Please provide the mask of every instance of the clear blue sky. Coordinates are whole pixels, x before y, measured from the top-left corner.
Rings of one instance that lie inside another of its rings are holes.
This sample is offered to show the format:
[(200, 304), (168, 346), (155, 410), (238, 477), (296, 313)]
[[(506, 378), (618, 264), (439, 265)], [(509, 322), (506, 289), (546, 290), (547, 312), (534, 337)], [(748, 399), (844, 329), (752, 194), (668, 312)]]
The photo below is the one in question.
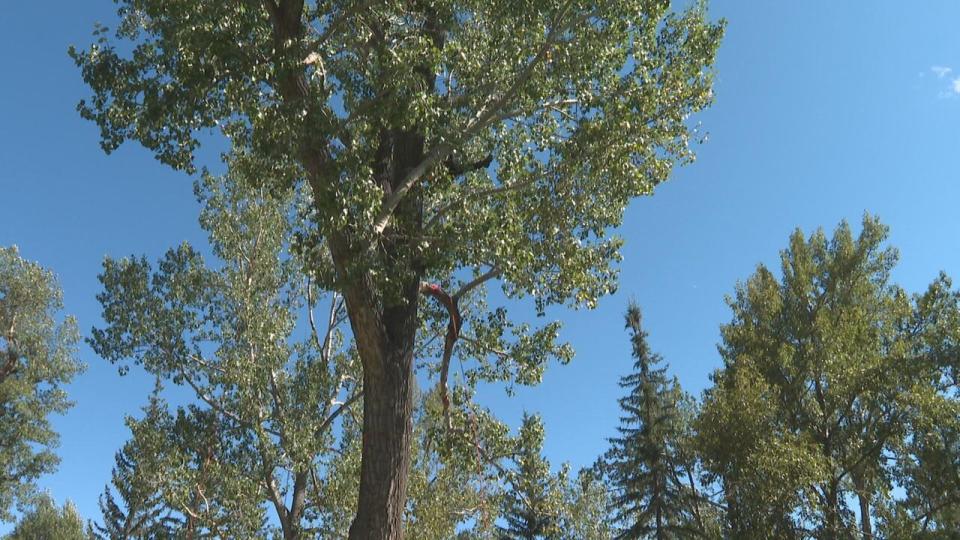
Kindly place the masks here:
[[(699, 118), (710, 135), (695, 164), (681, 170), (652, 197), (633, 203), (620, 233), (627, 238), (620, 291), (591, 312), (552, 311), (566, 322), (565, 337), (576, 346), (578, 357), (567, 367), (552, 366), (540, 388), (522, 390), (509, 401), (499, 392), (485, 396), (515, 426), (523, 409), (542, 412), (547, 426), (547, 454), (555, 464), (568, 460), (576, 467), (590, 463), (605, 447), (617, 420), (617, 379), (632, 365), (621, 317), (629, 297), (641, 303), (653, 347), (665, 356), (687, 390), (700, 393), (719, 360), (716, 350), (719, 325), (730, 318), (723, 297), (761, 261), (774, 266), (792, 228), (832, 228), (841, 218), (857, 223), (865, 210), (879, 215), (892, 229), (892, 240), (903, 256), (894, 278), (910, 291), (919, 291), (941, 270), (960, 277), (960, 191), (958, 169), (960, 162), (960, 3), (954, 1), (768, 2), (712, 1), (712, 14), (728, 19), (728, 32), (720, 51), (715, 106)], [(145, 150), (130, 144), (108, 158), (99, 150), (97, 129), (79, 118), (73, 107), (87, 92), (65, 51), (69, 44), (87, 45), (93, 22), (114, 23), (114, 4), (107, 0), (1, 3), (0, 10), (0, 138), (0, 245), (18, 244), (24, 256), (55, 270), (63, 287), (67, 311), (77, 316), (84, 333), (99, 322), (97, 274), (104, 255), (144, 254), (153, 259), (183, 240), (204, 244), (189, 179), (160, 165)], [(108, 481), (114, 453), (128, 436), (122, 415), (138, 412), (152, 384), (135, 370), (126, 378), (84, 346), (81, 355), (90, 368), (68, 388), (77, 406), (54, 423), (62, 435), (60, 470), (40, 481), (59, 500), (71, 498), (86, 517), (99, 518), (96, 499)]]

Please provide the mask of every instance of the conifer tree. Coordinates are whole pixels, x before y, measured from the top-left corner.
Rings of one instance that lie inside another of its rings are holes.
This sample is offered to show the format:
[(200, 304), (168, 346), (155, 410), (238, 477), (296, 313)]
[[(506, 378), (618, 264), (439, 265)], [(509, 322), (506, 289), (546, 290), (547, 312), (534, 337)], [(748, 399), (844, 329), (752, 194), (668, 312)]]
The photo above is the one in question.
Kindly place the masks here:
[(695, 494), (694, 487), (687, 482), (689, 467), (681, 462), (681, 453), (678, 446), (684, 435), (686, 417), (682, 409), (685, 397), (677, 381), (668, 377), (661, 357), (651, 351), (641, 324), (641, 313), (638, 305), (630, 304), (626, 316), (626, 326), (630, 331), (635, 371), (621, 378), (620, 385), (628, 393), (618, 401), (623, 412), (618, 429), (619, 436), (611, 439), (611, 446), (602, 463), (613, 489), (611, 512), (617, 526), (616, 539), (654, 538), (658, 539), (692, 537), (696, 528), (696, 512), (691, 511), (691, 494)]
[[(178, 521), (172, 514), (172, 510), (164, 504), (157, 476), (164, 473), (158, 468), (156, 452), (142, 444), (139, 438), (130, 439), (117, 453), (111, 481), (113, 489), (108, 486), (100, 498), (100, 506), (104, 522), (91, 524), (93, 536), (99, 540), (140, 540), (169, 538), (174, 536)], [(147, 421), (162, 414), (165, 406), (159, 396), (160, 388), (159, 381), (145, 410)], [(138, 422), (128, 418), (128, 425), (136, 432)]]
[(99, 540), (130, 540), (167, 538), (173, 535), (168, 516), (169, 510), (158, 501), (160, 493), (149, 489), (138, 475), (138, 459), (130, 454), (130, 442), (115, 455), (116, 466), (113, 471), (111, 481), (114, 491), (107, 487), (100, 498), (100, 506), (103, 517), (103, 524), (93, 524), (94, 535)]
[(549, 462), (541, 456), (544, 438), (543, 424), (538, 416), (524, 414), (518, 442), (518, 451), (515, 458), (516, 470), (508, 482), (509, 488), (504, 497), (502, 515), (505, 525), (500, 528), (499, 535), (502, 540), (532, 540), (560, 538), (561, 517), (564, 503), (562, 488), (565, 484), (565, 472), (561, 471), (558, 475), (551, 474)]

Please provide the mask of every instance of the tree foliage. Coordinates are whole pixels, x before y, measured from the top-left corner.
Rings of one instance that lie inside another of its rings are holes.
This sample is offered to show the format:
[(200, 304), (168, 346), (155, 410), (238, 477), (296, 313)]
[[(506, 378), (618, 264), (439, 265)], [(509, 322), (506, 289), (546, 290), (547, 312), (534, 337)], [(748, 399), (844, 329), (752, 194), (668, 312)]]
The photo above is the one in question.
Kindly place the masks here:
[(67, 501), (63, 507), (59, 507), (47, 494), (36, 497), (31, 508), (21, 517), (13, 531), (4, 537), (5, 540), (91, 540), (82, 519), (73, 503)]
[(609, 512), (610, 502), (610, 490), (601, 473), (593, 469), (584, 469), (579, 472), (576, 478), (572, 479), (566, 490), (566, 518), (563, 524), (563, 531), (570, 539), (587, 540), (608, 540), (613, 537), (613, 529), (610, 522)]
[[(323, 293), (302, 269), (302, 261), (284, 238), (298, 218), (295, 198), (262, 197), (263, 190), (238, 177), (206, 177), (197, 187), (204, 208), (200, 218), (216, 260), (209, 263), (189, 244), (170, 250), (155, 268), (143, 258), (106, 259), (102, 276), (105, 327), (92, 330), (91, 344), (98, 353), (120, 365), (121, 374), (137, 363), (162, 381), (188, 387), (194, 398), (172, 408), (156, 390), (141, 419), (128, 419), (132, 438), (118, 455), (112, 488), (102, 496), (103, 522), (96, 529), (108, 538), (154, 537), (156, 531), (207, 536), (309, 538), (343, 538), (355, 509), (359, 466), (359, 424), (356, 411), (363, 401), (355, 349), (340, 328), (345, 317), (342, 296), (327, 294), (322, 321), (315, 315)], [(407, 520), (414, 538), (445, 538), (488, 506), (480, 488), (484, 483), (497, 484), (488, 462), (505, 456), (509, 441), (501, 425), (482, 411), (470, 412), (475, 430), (449, 441), (443, 436), (436, 396), (426, 396), (418, 415)], [(499, 336), (478, 336), (474, 344), (499, 347)], [(474, 453), (474, 444), (484, 443), (484, 460)], [(432, 351), (428, 332), (419, 349)], [(467, 297), (462, 312), (469, 317), (471, 305)]]
[[(698, 426), (705, 459), (723, 488), (730, 535), (739, 538), (761, 538), (767, 530), (782, 538), (826, 538), (871, 537), (881, 516), (906, 512), (924, 529), (950, 529), (958, 485), (934, 480), (957, 455), (948, 449), (956, 440), (950, 429), (957, 413), (956, 387), (957, 297), (943, 275), (924, 294), (911, 297), (889, 280), (897, 255), (895, 250), (884, 245), (888, 229), (868, 214), (857, 238), (843, 222), (829, 240), (821, 230), (806, 238), (797, 230), (783, 254), (780, 280), (762, 264), (729, 301), (734, 319), (722, 328), (724, 368), (714, 374), (715, 386), (708, 392)], [(907, 498), (896, 497), (897, 488), (906, 488)]]
[[(197, 403), (173, 412), (160, 403), (140, 426), (143, 441), (181, 468), (167, 471), (169, 497), (180, 502), (171, 506), (206, 527), (240, 526), (239, 517), (244, 516), (247, 534), (260, 529), (268, 503), (281, 526), (285, 538), (297, 538), (305, 521), (307, 491), (316, 488), (316, 469), (333, 444), (334, 421), (359, 397), (356, 368), (337, 328), (342, 320), (342, 301), (331, 296), (325, 327), (313, 321), (319, 294), (315, 284), (299, 272), (298, 262), (287, 254), (292, 198), (270, 198), (241, 179), (234, 181), (208, 176), (197, 187), (204, 208), (200, 219), (219, 264), (208, 265), (197, 250), (186, 244), (167, 252), (155, 271), (144, 258), (108, 259), (104, 264), (102, 301), (106, 326), (93, 330), (91, 344), (100, 355), (117, 363), (131, 358), (157, 377), (191, 388)], [(195, 507), (199, 500), (213, 501), (218, 506)], [(307, 331), (295, 332), (298, 322), (309, 323)], [(189, 486), (207, 484), (206, 490)], [(300, 318), (308, 310), (308, 322)]]
[(47, 418), (54, 413), (64, 413), (71, 405), (63, 388), (82, 368), (76, 357), (76, 345), (79, 339), (74, 318), (57, 319), (62, 308), (62, 293), (53, 274), (36, 264), (21, 258), (16, 247), (0, 248), (0, 521), (9, 521), (12, 517), (10, 511), (13, 505), (27, 503), (35, 489), (35, 479), (55, 469), (58, 459), (53, 450), (59, 439)]
[(692, 399), (683, 392), (676, 378), (668, 377), (661, 357), (650, 350), (646, 332), (642, 329), (640, 308), (632, 303), (626, 313), (626, 326), (629, 330), (634, 361), (633, 371), (620, 379), (620, 386), (628, 393), (618, 400), (622, 411), (617, 437), (610, 439), (611, 447), (602, 460), (602, 467), (607, 473), (613, 494), (610, 500), (611, 517), (617, 528), (615, 537), (619, 539), (666, 538), (689, 538), (702, 536), (705, 530), (701, 496), (695, 478), (698, 473), (695, 460), (686, 447), (692, 414)]
[[(270, 0), (223, 3), (188, 0), (123, 0), (115, 33), (99, 26), (93, 46), (71, 52), (94, 95), (78, 107), (82, 115), (100, 125), (104, 150), (111, 151), (128, 139), (137, 140), (172, 167), (193, 171), (202, 131), (218, 127), (232, 142), (228, 166), (259, 182), (271, 197), (304, 192), (303, 220), (286, 240), (294, 238), (317, 287), (343, 296), (362, 371), (364, 402), (359, 497), (352, 538), (400, 538), (411, 459), (414, 351), (425, 321), (418, 306), (421, 278), (453, 286), (455, 301), (484, 282), (498, 278), (508, 297), (532, 296), (539, 311), (554, 303), (591, 306), (614, 287), (620, 241), (607, 236), (608, 229), (620, 223), (626, 204), (668, 178), (674, 164), (691, 160), (689, 116), (711, 102), (711, 68), (723, 25), (708, 22), (702, 4), (677, 13), (663, 0), (488, 2), (458, 1), (315, 2)], [(464, 320), (505, 346), (468, 349), (465, 359), (478, 360), (472, 377), (536, 383), (547, 358), (570, 355), (553, 344), (557, 326), (549, 323), (539, 330), (512, 324), (502, 309)], [(192, 273), (193, 255), (173, 254), (166, 265)], [(469, 406), (460, 401), (456, 434), (468, 430)], [(449, 362), (434, 368), (443, 381)]]
[(555, 475), (550, 469), (550, 464), (542, 455), (544, 436), (543, 424), (539, 417), (525, 414), (517, 442), (518, 447), (514, 461), (515, 467), (508, 479), (508, 485), (503, 497), (502, 519), (505, 524), (499, 528), (499, 537), (504, 540), (546, 540), (561, 538), (564, 513), (564, 489), (568, 480), (565, 469)]
[(175, 537), (186, 529), (181, 512), (173, 505), (166, 502), (166, 486), (179, 471), (164, 468), (169, 451), (166, 445), (156, 443), (162, 441), (163, 434), (154, 428), (164, 414), (166, 405), (160, 396), (161, 387), (159, 383), (144, 410), (144, 419), (127, 418), (127, 424), (134, 436), (117, 453), (111, 479), (111, 486), (107, 486), (99, 499), (103, 523), (93, 523), (91, 527), (93, 535), (99, 540), (149, 540)]

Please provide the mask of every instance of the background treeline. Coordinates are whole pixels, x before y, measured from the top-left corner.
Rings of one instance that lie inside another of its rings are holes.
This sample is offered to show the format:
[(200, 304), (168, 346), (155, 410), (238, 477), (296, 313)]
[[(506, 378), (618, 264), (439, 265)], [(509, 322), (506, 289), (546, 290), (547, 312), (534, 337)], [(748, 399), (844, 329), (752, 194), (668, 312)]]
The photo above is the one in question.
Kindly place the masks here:
[[(887, 228), (867, 215), (857, 236), (842, 222), (832, 235), (793, 233), (777, 273), (761, 265), (727, 300), (733, 316), (721, 329), (721, 366), (699, 401), (685, 391), (648, 343), (639, 307), (630, 305), (625, 318), (634, 361), (621, 380), (620, 427), (594, 465), (574, 474), (567, 466), (553, 467), (543, 456), (544, 426), (536, 415), (527, 415), (516, 433), (467, 398), (473, 387), (468, 375), (455, 386), (449, 411), (433, 388), (418, 392), (408, 504), (404, 516), (408, 537), (429, 539), (792, 538), (957, 538), (960, 527), (960, 401), (957, 394), (960, 357), (960, 295), (942, 274), (924, 292), (910, 295), (890, 280), (898, 253), (886, 244)], [(363, 397), (354, 347), (344, 331), (342, 298), (324, 297), (299, 269), (298, 253), (286, 241), (294, 200), (258, 196), (255, 186), (209, 178), (199, 187), (215, 262), (207, 262), (189, 245), (173, 249), (155, 266), (141, 258), (106, 260), (101, 278), (104, 324), (88, 338), (97, 353), (128, 370), (132, 361), (155, 376), (157, 383), (141, 414), (127, 418), (131, 438), (117, 454), (112, 478), (101, 496), (102, 517), (85, 524), (71, 504), (61, 509), (33, 488), (35, 479), (55, 466), (54, 439), (46, 417), (69, 406), (60, 386), (81, 368), (74, 358), (77, 336), (73, 321), (56, 322), (61, 296), (52, 275), (9, 249), (0, 250), (0, 411), (4, 435), (0, 440), (0, 509), (8, 521), (15, 505), (24, 513), (10, 538), (346, 538), (355, 509), (360, 463), (360, 409)], [(463, 345), (484, 353), (537, 356), (553, 346), (552, 336), (511, 344), (478, 321)], [(445, 313), (431, 312), (417, 355), (436, 354)], [(162, 394), (167, 383), (188, 387), (196, 399), (171, 405)], [(480, 363), (480, 369), (498, 370), (497, 363)]]

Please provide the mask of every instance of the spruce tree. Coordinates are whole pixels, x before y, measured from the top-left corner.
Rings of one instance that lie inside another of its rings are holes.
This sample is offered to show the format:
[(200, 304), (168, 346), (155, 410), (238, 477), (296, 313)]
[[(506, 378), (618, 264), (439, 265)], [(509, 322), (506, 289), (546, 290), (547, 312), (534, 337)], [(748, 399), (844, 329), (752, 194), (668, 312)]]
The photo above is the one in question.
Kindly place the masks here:
[(641, 327), (641, 313), (638, 306), (631, 302), (626, 315), (626, 326), (630, 333), (634, 360), (634, 371), (620, 379), (620, 386), (628, 391), (619, 401), (622, 413), (617, 437), (610, 439), (611, 447), (602, 461), (613, 490), (610, 511), (617, 526), (615, 539), (655, 538), (660, 539), (692, 536), (694, 518), (689, 510), (691, 486), (680, 480), (688, 477), (686, 465), (681, 463), (678, 445), (684, 434), (683, 394), (677, 381), (668, 377), (661, 356), (650, 351), (646, 334)]
[[(116, 454), (111, 482), (113, 489), (108, 486), (100, 497), (100, 506), (104, 522), (91, 525), (93, 536), (99, 540), (138, 540), (170, 538), (174, 536), (178, 519), (172, 516), (172, 510), (164, 504), (158, 480), (158, 474), (163, 474), (158, 465), (156, 452), (142, 444), (137, 438), (129, 440)], [(165, 405), (159, 397), (160, 388), (159, 381), (145, 410), (146, 418), (142, 423), (128, 418), (132, 430), (137, 431), (138, 424), (144, 424), (164, 413)]]
[(565, 484), (564, 472), (556, 476), (551, 474), (549, 462), (541, 455), (544, 438), (544, 432), (542, 422), (538, 416), (525, 414), (520, 432), (517, 454), (515, 458), (516, 469), (509, 482), (509, 489), (504, 497), (502, 515), (505, 525), (500, 528), (499, 537), (503, 540), (532, 540), (560, 538), (561, 515), (564, 501), (562, 488)]

